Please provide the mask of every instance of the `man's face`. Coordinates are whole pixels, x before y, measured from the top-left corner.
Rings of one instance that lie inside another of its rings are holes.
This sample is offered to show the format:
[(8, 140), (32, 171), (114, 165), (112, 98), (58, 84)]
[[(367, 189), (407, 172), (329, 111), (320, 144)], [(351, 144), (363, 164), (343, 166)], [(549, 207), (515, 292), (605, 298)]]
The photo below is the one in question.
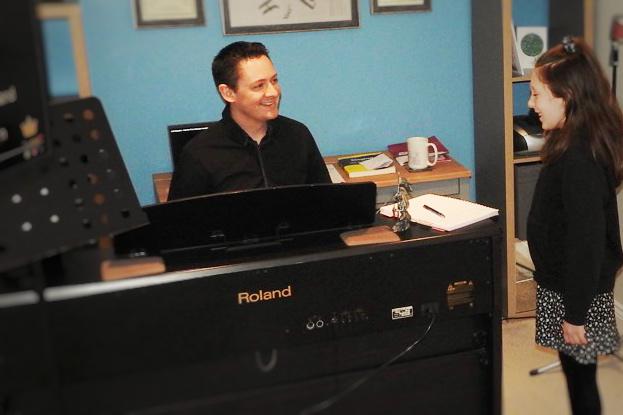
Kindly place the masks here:
[(281, 93), (276, 71), (270, 59), (264, 55), (260, 57), (241, 61), (238, 65), (238, 82), (235, 89), (227, 87), (220, 90), (223, 97), (230, 105), (234, 117), (239, 118), (235, 121), (245, 123), (263, 123), (276, 118), (279, 114), (279, 104)]

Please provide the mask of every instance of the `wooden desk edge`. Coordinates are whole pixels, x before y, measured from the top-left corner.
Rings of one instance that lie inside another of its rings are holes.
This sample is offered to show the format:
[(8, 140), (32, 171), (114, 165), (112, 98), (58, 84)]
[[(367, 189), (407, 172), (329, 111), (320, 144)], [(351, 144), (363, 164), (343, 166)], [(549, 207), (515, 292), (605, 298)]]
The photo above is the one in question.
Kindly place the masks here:
[[(346, 183), (354, 183), (372, 181), (379, 187), (395, 186), (398, 182), (398, 177), (404, 177), (411, 183), (419, 183), (466, 178), (471, 178), (471, 172), (454, 159), (436, 164), (432, 169), (419, 172), (409, 172), (405, 167), (400, 165), (395, 160), (396, 173), (358, 178), (349, 178), (342, 168), (337, 165), (338, 156), (328, 156), (324, 158), (326, 164), (333, 164)], [(161, 172), (152, 174), (152, 178), (156, 198), (156, 202), (161, 203), (167, 201), (172, 172)]]
[[(454, 179), (471, 178), (471, 172), (453, 158), (448, 161), (438, 163), (429, 170), (418, 172), (411, 172), (394, 160), (394, 165), (396, 169), (396, 173), (381, 175), (356, 178), (349, 178), (342, 168), (337, 164), (338, 157), (344, 157), (343, 156), (328, 156), (324, 158), (326, 164), (333, 164), (336, 169), (346, 182), (359, 182), (372, 181), (376, 183), (379, 187), (396, 185), (399, 177), (404, 177), (411, 183), (420, 183)], [(389, 152), (384, 153), (393, 158)]]

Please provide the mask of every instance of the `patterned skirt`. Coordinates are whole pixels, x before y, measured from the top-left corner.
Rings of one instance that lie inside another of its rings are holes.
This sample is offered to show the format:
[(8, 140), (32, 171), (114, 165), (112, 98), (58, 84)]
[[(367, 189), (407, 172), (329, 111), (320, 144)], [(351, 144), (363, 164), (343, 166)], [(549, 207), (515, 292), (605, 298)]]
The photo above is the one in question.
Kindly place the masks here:
[(537, 298), (536, 331), (535, 339), (537, 344), (545, 347), (554, 349), (574, 358), (578, 362), (582, 364), (596, 363), (598, 355), (605, 355), (613, 353), (619, 349), (620, 337), (617, 328), (614, 307), (614, 297), (612, 292), (608, 293), (598, 294), (593, 300), (588, 311), (585, 326), (586, 336), (589, 344), (583, 345), (575, 345), (565, 344), (562, 328), (565, 312), (562, 296), (558, 293), (537, 285)]

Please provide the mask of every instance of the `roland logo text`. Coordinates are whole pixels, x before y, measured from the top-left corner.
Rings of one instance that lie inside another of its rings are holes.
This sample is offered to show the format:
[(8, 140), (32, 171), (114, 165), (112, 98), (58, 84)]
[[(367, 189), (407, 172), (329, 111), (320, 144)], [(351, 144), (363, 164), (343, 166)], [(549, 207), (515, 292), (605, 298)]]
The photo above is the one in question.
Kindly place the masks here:
[(238, 304), (249, 303), (255, 303), (265, 301), (269, 301), (288, 297), (292, 297), (292, 290), (289, 284), (286, 288), (266, 291), (262, 290), (255, 292), (238, 292)]

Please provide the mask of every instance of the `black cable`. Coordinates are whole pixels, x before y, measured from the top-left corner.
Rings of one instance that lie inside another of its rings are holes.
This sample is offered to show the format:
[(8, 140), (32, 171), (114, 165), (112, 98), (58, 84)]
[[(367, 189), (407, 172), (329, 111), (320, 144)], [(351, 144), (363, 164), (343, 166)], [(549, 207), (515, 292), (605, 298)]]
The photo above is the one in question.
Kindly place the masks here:
[(299, 415), (309, 415), (321, 412), (329, 408), (347, 395), (355, 390), (393, 363), (408, 353), (426, 337), (430, 331), (436, 319), (435, 314), (431, 314), (431, 320), (423, 334), (405, 349), (368, 374), (354, 382), (345, 389), (333, 396), (309, 407), (302, 410)]

